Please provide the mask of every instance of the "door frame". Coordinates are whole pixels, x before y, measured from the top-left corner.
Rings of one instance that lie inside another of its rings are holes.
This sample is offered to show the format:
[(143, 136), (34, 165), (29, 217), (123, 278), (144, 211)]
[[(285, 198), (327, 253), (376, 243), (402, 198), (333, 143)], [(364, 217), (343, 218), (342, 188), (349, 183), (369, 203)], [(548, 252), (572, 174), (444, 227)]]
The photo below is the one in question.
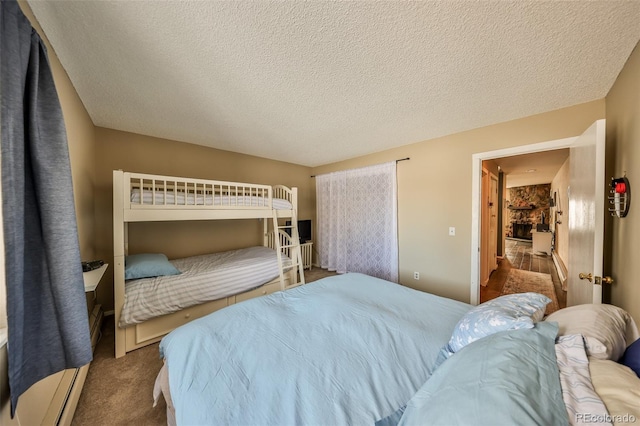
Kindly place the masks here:
[(471, 269), (470, 292), (470, 304), (475, 305), (479, 304), (480, 298), (480, 265), (481, 243), (481, 209), (482, 161), (505, 157), (560, 149), (569, 148), (573, 145), (578, 136), (537, 143), (472, 154), (472, 213), (471, 236)]
[[(499, 204), (498, 195), (498, 190), (499, 180), (497, 176), (490, 172), (489, 175), (489, 189), (490, 193), (489, 198), (493, 204), (491, 210), (496, 214), (489, 217), (489, 248), (495, 247), (495, 253), (488, 253), (491, 266), (491, 270), (490, 274), (497, 269), (498, 264), (497, 260), (498, 244), (498, 235), (500, 231), (498, 227), (498, 216), (500, 213), (498, 208)], [(492, 224), (495, 224), (494, 228), (495, 234), (492, 239), (491, 232)], [(495, 181), (495, 193), (493, 192), (492, 187), (493, 181)]]
[(487, 284), (490, 274), (488, 266), (488, 238), (484, 238), (484, 233), (488, 231), (489, 224), (488, 215), (486, 214), (488, 194), (490, 190), (488, 189), (490, 176), (489, 170), (482, 166), (480, 176), (480, 225), (479, 258), (480, 263), (479, 268), (479, 282), (481, 286)]

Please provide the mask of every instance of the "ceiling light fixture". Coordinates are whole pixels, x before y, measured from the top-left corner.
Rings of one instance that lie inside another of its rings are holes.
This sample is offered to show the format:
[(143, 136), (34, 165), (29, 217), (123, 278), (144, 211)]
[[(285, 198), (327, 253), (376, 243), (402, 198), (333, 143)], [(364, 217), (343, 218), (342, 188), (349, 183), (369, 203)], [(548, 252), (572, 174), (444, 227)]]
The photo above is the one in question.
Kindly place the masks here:
[(537, 171), (537, 169), (529, 169), (525, 171), (528, 173), (532, 173)]

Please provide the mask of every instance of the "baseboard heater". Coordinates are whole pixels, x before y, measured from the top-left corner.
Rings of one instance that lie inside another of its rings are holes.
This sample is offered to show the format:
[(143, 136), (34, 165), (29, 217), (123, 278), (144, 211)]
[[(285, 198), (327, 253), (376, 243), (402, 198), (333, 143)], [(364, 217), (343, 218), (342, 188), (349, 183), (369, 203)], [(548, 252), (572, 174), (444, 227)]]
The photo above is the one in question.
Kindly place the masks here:
[(303, 268), (306, 269), (310, 269), (312, 266), (312, 256), (313, 258), (312, 243), (307, 242), (309, 243), (304, 243), (300, 245), (301, 249), (301, 253), (303, 262)]
[[(41, 425), (70, 426), (87, 376), (90, 363), (78, 368), (65, 370), (63, 375), (47, 411), (44, 419)], [(89, 318), (89, 322), (92, 351), (95, 347), (100, 337), (103, 314), (100, 304), (94, 306)]]
[[(75, 369), (66, 370), (60, 385), (43, 423), (61, 426), (70, 426), (78, 403), (90, 365), (90, 363), (82, 367)], [(100, 304), (94, 306), (89, 319), (90, 335), (92, 347), (93, 352), (101, 335), (101, 327), (103, 319), (103, 312)], [(55, 403), (57, 398), (58, 404)]]
[(552, 258), (558, 274), (559, 279), (562, 285), (562, 289), (566, 288), (565, 284), (567, 279), (567, 270), (564, 264), (555, 251), (552, 251)]

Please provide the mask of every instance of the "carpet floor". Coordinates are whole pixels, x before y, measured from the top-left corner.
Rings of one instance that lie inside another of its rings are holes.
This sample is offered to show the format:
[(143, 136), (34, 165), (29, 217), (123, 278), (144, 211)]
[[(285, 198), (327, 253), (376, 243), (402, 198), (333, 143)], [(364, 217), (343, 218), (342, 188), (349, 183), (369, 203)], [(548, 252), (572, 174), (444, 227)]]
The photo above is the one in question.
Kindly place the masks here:
[[(162, 365), (162, 361), (159, 357), (159, 342), (134, 351), (118, 359), (114, 358), (115, 348), (114, 316), (105, 317), (102, 329), (102, 335), (96, 347), (93, 361), (90, 366), (72, 423), (73, 426), (130, 425), (166, 425), (166, 405), (162, 396), (158, 405), (154, 408), (152, 394), (156, 376)], [(305, 272), (305, 281), (310, 282), (336, 274), (316, 267)]]
[(541, 273), (515, 269), (511, 269), (508, 274), (507, 279), (502, 290), (502, 295), (529, 292), (534, 292), (542, 294), (550, 298), (552, 302), (547, 305), (545, 314), (548, 315), (558, 310), (559, 306), (553, 282), (550, 274)]
[(95, 425), (166, 425), (166, 404), (162, 398), (157, 407), (153, 407), (152, 393), (156, 375), (162, 366), (162, 361), (159, 357), (158, 343), (133, 351), (118, 359), (114, 358), (115, 349), (114, 328), (114, 316), (105, 317), (102, 329), (103, 334), (97, 345), (72, 423), (76, 426)]

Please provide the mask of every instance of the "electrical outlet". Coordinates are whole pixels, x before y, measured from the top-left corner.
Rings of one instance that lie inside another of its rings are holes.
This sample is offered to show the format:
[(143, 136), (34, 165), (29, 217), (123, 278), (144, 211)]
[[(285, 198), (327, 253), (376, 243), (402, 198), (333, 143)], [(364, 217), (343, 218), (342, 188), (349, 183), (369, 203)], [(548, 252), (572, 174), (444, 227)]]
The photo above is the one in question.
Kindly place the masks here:
[(419, 276), (420, 276), (419, 272), (414, 272), (414, 278), (415, 280), (419, 280)]
[(455, 227), (449, 227), (449, 236), (454, 236), (456, 235), (456, 231)]

